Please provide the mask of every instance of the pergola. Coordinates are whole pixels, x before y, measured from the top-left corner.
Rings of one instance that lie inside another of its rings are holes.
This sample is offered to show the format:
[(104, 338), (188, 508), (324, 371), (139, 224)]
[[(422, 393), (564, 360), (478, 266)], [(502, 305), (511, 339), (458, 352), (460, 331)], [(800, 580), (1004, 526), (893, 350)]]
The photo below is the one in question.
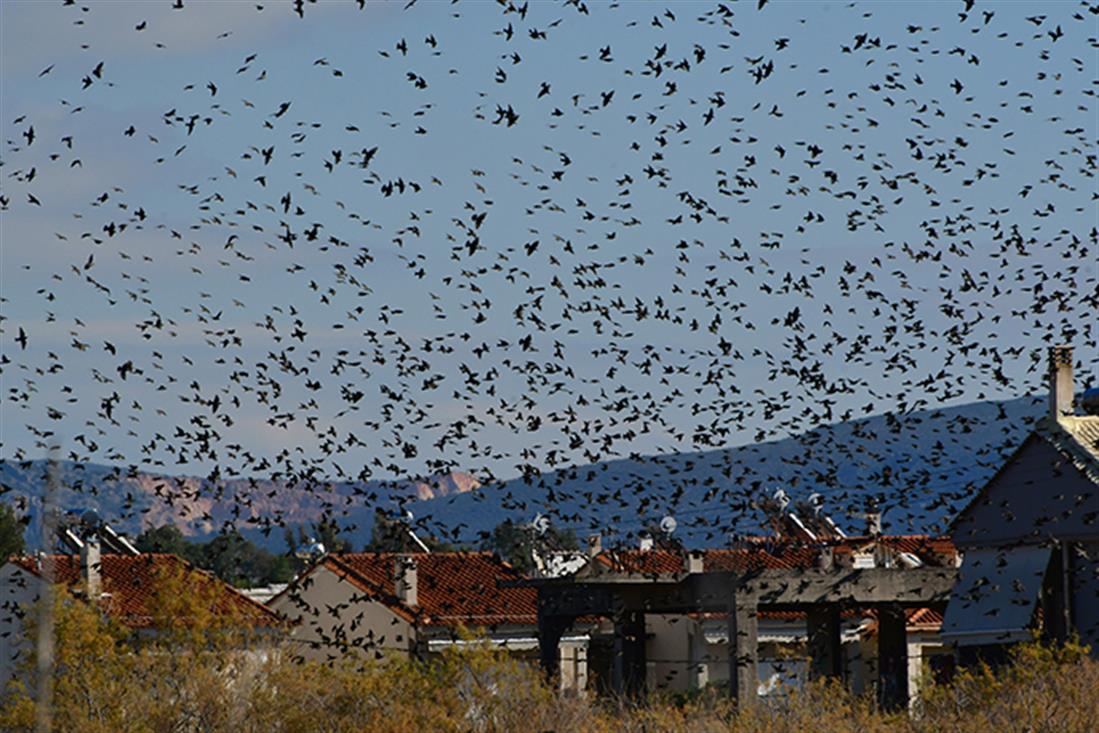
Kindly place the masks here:
[(877, 568), (857, 569), (758, 570), (747, 572), (686, 572), (661, 574), (607, 573), (596, 576), (534, 579), (522, 582), (537, 588), (540, 655), (543, 671), (552, 676), (558, 672), (558, 646), (563, 634), (578, 617), (595, 615), (611, 618), (614, 623), (614, 654), (611, 688), (624, 695), (638, 695), (645, 689), (645, 614), (726, 613), (729, 630), (729, 692), (741, 706), (751, 704), (757, 695), (758, 633), (757, 613), (760, 609), (806, 611), (812, 673), (819, 676), (843, 677), (840, 611), (852, 608), (874, 608), (879, 624), (879, 695), (882, 706), (895, 709), (908, 704), (906, 607), (944, 606), (956, 581), (955, 568)]

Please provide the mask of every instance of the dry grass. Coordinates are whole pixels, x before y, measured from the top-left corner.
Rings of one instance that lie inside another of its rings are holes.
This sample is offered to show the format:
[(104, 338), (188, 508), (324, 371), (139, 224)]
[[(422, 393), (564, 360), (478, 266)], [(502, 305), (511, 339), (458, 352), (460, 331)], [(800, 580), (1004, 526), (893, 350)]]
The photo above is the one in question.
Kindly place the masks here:
[[(55, 678), (54, 729), (92, 733), (222, 732), (229, 733), (542, 733), (750, 733), (931, 732), (1042, 731), (1069, 733), (1097, 730), (1099, 722), (1099, 664), (1073, 645), (1057, 651), (1032, 644), (1018, 649), (1015, 664), (996, 673), (984, 668), (961, 674), (949, 685), (931, 686), (914, 717), (880, 712), (869, 698), (854, 697), (837, 684), (815, 683), (791, 692), (779, 702), (767, 702), (739, 712), (721, 695), (702, 694), (686, 702), (657, 697), (640, 704), (558, 695), (532, 667), (475, 644), (447, 654), (429, 664), (406, 662), (326, 665), (295, 663), (275, 648), (262, 656), (244, 654), (222, 645), (192, 639), (137, 644), (103, 622), (83, 604), (61, 601), (58, 606), (59, 666)], [(33, 731), (35, 702), (16, 684), (0, 703), (0, 731)]]

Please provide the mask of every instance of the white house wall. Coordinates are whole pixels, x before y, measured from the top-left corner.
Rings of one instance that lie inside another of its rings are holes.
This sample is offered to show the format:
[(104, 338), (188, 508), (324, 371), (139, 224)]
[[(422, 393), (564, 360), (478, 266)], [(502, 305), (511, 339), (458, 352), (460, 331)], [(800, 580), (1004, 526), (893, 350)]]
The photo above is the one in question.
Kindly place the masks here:
[(645, 620), (648, 639), (646, 645), (647, 675), (647, 685), (650, 690), (684, 691), (690, 689), (695, 677), (692, 660), (689, 654), (689, 634), (697, 623), (688, 616), (680, 615), (646, 614)]
[(415, 644), (416, 634), (413, 626), (382, 603), (365, 599), (362, 590), (322, 565), (305, 579), (299, 589), (274, 598), (268, 606), (295, 624), (289, 638), (304, 659), (322, 661), (340, 657), (344, 653), (341, 648), (325, 645), (325, 641), (338, 637), (347, 644), (348, 649), (383, 658), (394, 655), (408, 657)]

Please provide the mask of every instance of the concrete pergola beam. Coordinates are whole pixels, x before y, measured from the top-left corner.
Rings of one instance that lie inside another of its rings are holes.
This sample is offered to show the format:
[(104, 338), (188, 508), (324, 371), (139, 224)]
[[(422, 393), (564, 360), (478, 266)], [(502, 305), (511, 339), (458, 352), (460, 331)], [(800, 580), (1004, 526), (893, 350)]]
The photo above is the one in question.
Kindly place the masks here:
[(732, 592), (743, 598), (754, 598), (757, 605), (776, 610), (808, 610), (820, 604), (839, 604), (855, 607), (870, 607), (883, 604), (917, 607), (946, 603), (958, 573), (952, 568), (887, 569), (870, 568), (850, 570), (766, 570), (749, 573), (715, 572), (656, 576), (630, 575), (606, 575), (583, 579), (550, 579), (521, 581), (507, 585), (535, 586), (547, 613), (562, 615), (612, 615), (617, 608), (655, 613), (727, 612)]
[(632, 696), (643, 692), (645, 681), (644, 614), (727, 613), (729, 633), (730, 694), (742, 705), (752, 704), (758, 693), (758, 610), (803, 610), (808, 613), (814, 674), (843, 677), (840, 612), (843, 607), (874, 607), (879, 612), (879, 689), (883, 706), (895, 708), (907, 702), (907, 644), (904, 608), (945, 604), (955, 584), (956, 568), (891, 569), (887, 568), (845, 569), (763, 570), (745, 573), (715, 572), (646, 575), (609, 573), (583, 578), (536, 579), (507, 584), (537, 587), (539, 596), (539, 631), (541, 664), (549, 675), (557, 674), (559, 640), (575, 618), (582, 616), (605, 616), (615, 620), (615, 657), (612, 680), (615, 691)]

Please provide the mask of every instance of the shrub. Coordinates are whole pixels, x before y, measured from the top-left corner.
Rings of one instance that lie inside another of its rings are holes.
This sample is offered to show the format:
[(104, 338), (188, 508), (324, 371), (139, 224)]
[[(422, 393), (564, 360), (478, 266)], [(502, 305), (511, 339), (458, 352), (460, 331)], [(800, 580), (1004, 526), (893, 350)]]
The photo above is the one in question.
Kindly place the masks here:
[[(1072, 733), (1094, 730), (1099, 716), (1099, 664), (1074, 643), (1059, 648), (1030, 644), (1015, 649), (1012, 664), (996, 671), (986, 666), (960, 672), (951, 683), (929, 685), (914, 714), (881, 712), (870, 697), (853, 695), (835, 681), (815, 681), (739, 710), (715, 689), (687, 695), (654, 695), (643, 701), (560, 695), (534, 667), (466, 634), (462, 643), (429, 660), (365, 660), (349, 657), (339, 663), (298, 662), (278, 647), (227, 635), (222, 623), (179, 606), (179, 597), (163, 599), (165, 618), (187, 615), (193, 625), (167, 624), (161, 636), (139, 637), (111, 624), (88, 605), (60, 591), (55, 601), (57, 644), (53, 714), (55, 730), (135, 733), (190, 732), (261, 733), (436, 733), (751, 733), (928, 732), (1041, 731)], [(36, 706), (29, 691), (16, 682), (0, 705), (0, 730), (18, 732), (34, 730)]]

